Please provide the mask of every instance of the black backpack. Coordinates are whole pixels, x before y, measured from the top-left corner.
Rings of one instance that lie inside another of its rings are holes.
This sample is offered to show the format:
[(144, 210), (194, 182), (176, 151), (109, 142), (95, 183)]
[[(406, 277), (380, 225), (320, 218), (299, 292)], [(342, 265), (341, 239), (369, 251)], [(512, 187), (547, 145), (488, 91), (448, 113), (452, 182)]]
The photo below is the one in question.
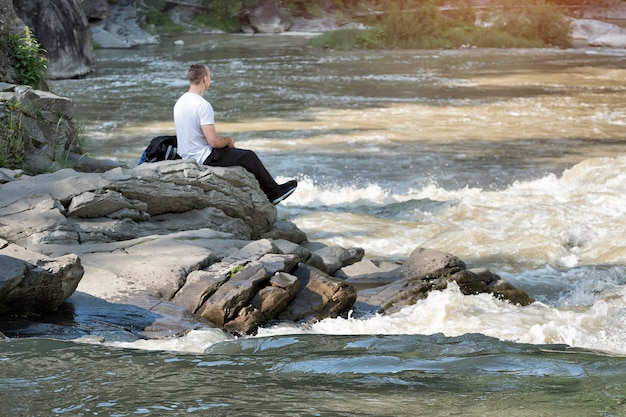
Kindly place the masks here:
[(144, 151), (139, 161), (139, 164), (146, 162), (154, 162), (167, 160), (182, 159), (177, 153), (177, 140), (176, 136), (157, 136), (152, 139)]

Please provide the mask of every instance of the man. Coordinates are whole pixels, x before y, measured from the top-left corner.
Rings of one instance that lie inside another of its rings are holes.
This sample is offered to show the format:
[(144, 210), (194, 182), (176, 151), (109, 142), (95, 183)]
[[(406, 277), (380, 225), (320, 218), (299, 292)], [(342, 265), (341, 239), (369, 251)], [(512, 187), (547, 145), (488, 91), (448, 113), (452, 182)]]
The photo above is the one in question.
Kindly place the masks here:
[(189, 90), (178, 99), (173, 110), (177, 138), (178, 154), (183, 158), (193, 158), (200, 164), (225, 167), (232, 166), (242, 166), (254, 175), (257, 179), (261, 188), (273, 204), (277, 204), (293, 193), (297, 186), (297, 180), (291, 180), (283, 184), (278, 185), (258, 157), (253, 151), (236, 148), (234, 137), (218, 135), (214, 125), (214, 111), (210, 103), (202, 97), (204, 92), (208, 90), (211, 83), (210, 70), (206, 64), (199, 63), (189, 66), (188, 77), (190, 84)]

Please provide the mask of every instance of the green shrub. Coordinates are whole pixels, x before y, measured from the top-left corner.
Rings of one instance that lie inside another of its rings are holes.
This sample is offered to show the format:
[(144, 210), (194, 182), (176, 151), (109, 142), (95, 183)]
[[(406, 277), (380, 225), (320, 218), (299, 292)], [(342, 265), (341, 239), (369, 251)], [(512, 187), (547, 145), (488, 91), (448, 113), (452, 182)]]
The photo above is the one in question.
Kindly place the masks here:
[(568, 33), (569, 27), (558, 7), (543, 0), (528, 0), (521, 4), (511, 5), (510, 1), (506, 0), (496, 0), (492, 5), (499, 8), (500, 12), (496, 27), (497, 29), (517, 37), (526, 39), (532, 41), (539, 41), (544, 45), (551, 45), (561, 47), (565, 47), (569, 46), (569, 37)]
[(334, 49), (377, 48), (425, 49), (459, 47), (463, 45), (482, 47), (534, 48), (548, 46), (569, 47), (568, 26), (558, 6), (543, 0), (529, 0), (513, 4), (510, 0), (494, 0), (490, 5), (488, 19), (493, 23), (488, 28), (475, 25), (477, 11), (472, 8), (469, 0), (447, 1), (446, 5), (455, 7), (440, 11), (443, 2), (439, 0), (378, 0), (376, 12), (366, 13), (362, 23), (376, 29), (363, 30), (358, 32), (341, 30), (336, 33), (328, 33), (312, 40), (310, 44)]
[(24, 157), (26, 138), (27, 133), (25, 129), (22, 125), (22, 113), (9, 112), (7, 117), (0, 120), (0, 167), (14, 169), (21, 168), (24, 161)]
[(34, 88), (39, 88), (42, 81), (44, 80), (48, 62), (45, 56), (46, 51), (40, 45), (27, 26), (22, 33), (16, 33), (10, 34), (10, 43), (16, 59), (16, 68), (20, 75), (22, 83), (30, 86)]

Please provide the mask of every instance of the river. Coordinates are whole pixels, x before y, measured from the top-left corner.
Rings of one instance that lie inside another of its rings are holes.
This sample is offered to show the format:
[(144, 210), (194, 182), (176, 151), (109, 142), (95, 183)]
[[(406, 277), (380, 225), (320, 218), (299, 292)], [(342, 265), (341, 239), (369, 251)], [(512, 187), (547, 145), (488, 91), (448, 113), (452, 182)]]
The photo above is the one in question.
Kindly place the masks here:
[(234, 135), (239, 146), (255, 150), (278, 180), (298, 178), (298, 190), (278, 207), (280, 217), (296, 223), (314, 242), (363, 247), (369, 259), (403, 261), (417, 246), (456, 254), (471, 267), (487, 267), (538, 300), (528, 307), (513, 306), (485, 295), (464, 296), (453, 286), (393, 315), (325, 320), (310, 326), (277, 325), (261, 330), (257, 336), (238, 339), (218, 331), (195, 331), (174, 339), (102, 344), (40, 338), (1, 341), (0, 415), (55, 416), (209, 415), (214, 416), (280, 415), (299, 416), (626, 416), (626, 152), (626, 51), (609, 49), (531, 50), (485, 49), (339, 52), (306, 48), (304, 36), (187, 35), (181, 47), (168, 37), (159, 45), (127, 50), (98, 50), (97, 72), (83, 79), (52, 82), (56, 93), (72, 98), (77, 105), (75, 119), (83, 124), (90, 156), (119, 159), (133, 166), (152, 136), (173, 133), (172, 105), (187, 88), (186, 69), (191, 62), (204, 61), (211, 66), (213, 83), (205, 96), (215, 106), (217, 132)]

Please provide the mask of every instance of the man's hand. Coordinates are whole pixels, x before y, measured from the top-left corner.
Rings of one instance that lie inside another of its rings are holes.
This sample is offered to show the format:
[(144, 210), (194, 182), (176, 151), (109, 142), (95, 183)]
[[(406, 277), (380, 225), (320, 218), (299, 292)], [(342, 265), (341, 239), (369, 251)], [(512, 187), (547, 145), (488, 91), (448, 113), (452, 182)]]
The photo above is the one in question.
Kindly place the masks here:
[(213, 124), (209, 124), (203, 125), (201, 127), (206, 139), (208, 144), (215, 148), (223, 148), (227, 147), (234, 148), (235, 146), (235, 141), (233, 137), (229, 136), (222, 136), (218, 135)]
[(234, 148), (235, 146), (235, 140), (233, 137), (229, 136), (224, 136), (223, 138), (227, 144), (226, 146), (230, 148)]

